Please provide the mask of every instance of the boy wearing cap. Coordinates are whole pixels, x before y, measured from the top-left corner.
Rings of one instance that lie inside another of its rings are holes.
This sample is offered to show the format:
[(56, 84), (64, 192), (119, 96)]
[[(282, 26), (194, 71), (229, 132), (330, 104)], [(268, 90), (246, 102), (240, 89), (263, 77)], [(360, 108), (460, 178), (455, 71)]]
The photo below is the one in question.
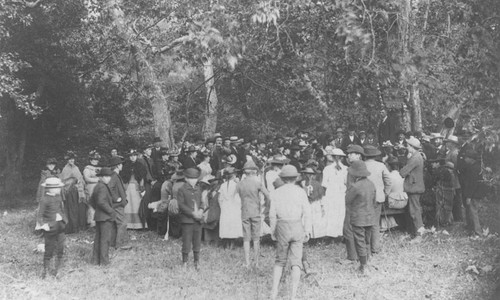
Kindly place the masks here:
[(374, 184), (366, 178), (371, 175), (363, 161), (359, 160), (353, 162), (348, 169), (348, 174), (352, 177), (353, 181), (346, 193), (346, 204), (350, 222), (354, 237), (355, 247), (360, 263), (359, 272), (364, 273), (370, 252), (370, 244), (372, 228), (376, 221), (376, 190)]
[(111, 179), (113, 172), (110, 168), (106, 167), (101, 169), (97, 175), (101, 178), (95, 187), (89, 203), (94, 207), (95, 211), (94, 218), (96, 222), (96, 232), (94, 242), (92, 263), (99, 265), (105, 265), (109, 264), (109, 248), (111, 245), (115, 227), (116, 213), (113, 207), (112, 195), (108, 185)]
[(130, 247), (123, 246), (128, 238), (127, 231), (127, 222), (125, 216), (124, 208), (128, 203), (125, 190), (124, 184), (122, 179), (119, 174), (123, 167), (123, 163), (121, 157), (112, 157), (109, 161), (109, 166), (112, 171), (111, 179), (108, 185), (112, 196), (113, 204), (112, 206), (116, 213), (115, 228), (114, 232), (115, 234), (112, 241), (112, 246), (119, 248), (125, 249)]
[[(268, 215), (269, 202), (270, 200), (268, 191), (264, 186), (261, 180), (257, 176), (258, 169), (253, 160), (249, 160), (245, 164), (243, 168), (246, 177), (237, 184), (236, 190), (240, 197), (241, 201), (241, 213), (243, 232), (244, 247), (246, 267), (250, 267), (250, 241), (253, 240), (254, 252), (254, 257), (255, 263), (257, 266), (260, 255), (260, 250), (261, 218), (261, 214)], [(265, 203), (263, 211), (260, 196), (261, 192), (264, 195)]]
[(271, 296), (272, 300), (277, 298), (279, 285), (283, 269), (289, 258), (292, 269), (291, 276), (292, 285), (291, 290), (291, 298), (295, 299), (300, 278), (300, 274), (302, 263), (303, 242), (308, 240), (310, 236), (311, 220), (311, 215), (309, 202), (305, 191), (295, 183), (299, 174), (296, 168), (291, 165), (285, 165), (281, 171), (280, 176), (285, 184), (271, 193), (271, 203), (269, 215), (272, 238), (277, 241), (276, 256), (275, 264), (273, 272), (273, 283)]
[(181, 214), (182, 242), (182, 261), (185, 266), (187, 264), (189, 252), (193, 251), (195, 269), (198, 269), (199, 258), (199, 254), (201, 247), (202, 228), (201, 221), (204, 208), (202, 201), (202, 191), (199, 185), (197, 185), (198, 179), (200, 175), (200, 171), (195, 168), (189, 168), (184, 171), (186, 182), (181, 186), (177, 192), (177, 197), (179, 209)]
[(50, 262), (55, 253), (56, 254), (55, 267), (53, 275), (56, 276), (61, 263), (64, 252), (64, 244), (65, 236), (64, 231), (67, 220), (64, 210), (61, 193), (61, 189), (64, 185), (58, 177), (48, 177), (42, 185), (45, 190), (43, 195), (40, 200), (37, 218), (37, 230), (39, 229), (44, 230), (45, 249), (43, 261), (43, 267), (42, 278), (45, 278), (50, 266)]

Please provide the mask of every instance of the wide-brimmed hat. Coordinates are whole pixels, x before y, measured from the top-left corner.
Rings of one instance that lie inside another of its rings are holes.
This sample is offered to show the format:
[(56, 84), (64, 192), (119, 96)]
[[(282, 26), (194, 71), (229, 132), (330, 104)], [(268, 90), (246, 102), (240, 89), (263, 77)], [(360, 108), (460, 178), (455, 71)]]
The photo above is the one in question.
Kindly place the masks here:
[(258, 170), (258, 168), (253, 160), (249, 160), (244, 164), (243, 169), (244, 170)]
[(361, 177), (366, 177), (370, 175), (371, 174), (367, 169), (365, 162), (360, 160), (359, 160), (352, 162), (351, 166), (348, 169), (348, 174), (352, 175), (350, 176)]
[(64, 186), (64, 183), (57, 177), (48, 177), (45, 181), (45, 182), (40, 185), (44, 187), (47, 188), (59, 188)]
[(109, 160), (108, 166), (111, 167), (113, 167), (123, 163), (123, 161), (121, 157), (115, 156), (116, 157), (111, 157)]
[(342, 149), (338, 148), (333, 148), (329, 153), (330, 155), (337, 156), (346, 156), (346, 155)]
[(76, 159), (77, 157), (76, 153), (72, 151), (67, 151), (65, 155), (64, 154), (64, 159), (67, 160), (72, 159)]
[(194, 145), (190, 145), (186, 150), (186, 152), (194, 152), (198, 151), (197, 147)]
[(303, 171), (302, 169), (300, 173), (307, 174), (317, 174), (316, 170), (315, 172), (311, 167), (307, 167), (303, 169)]
[(421, 140), (428, 142), (432, 141), (431, 140), (431, 137), (429, 135), (423, 134), (422, 135)]
[(281, 170), (279, 176), (283, 178), (294, 177), (298, 177), (300, 174), (297, 170), (295, 166), (291, 165), (285, 165)]
[(131, 156), (135, 155), (136, 156), (138, 155), (138, 151), (135, 149), (131, 149), (127, 152), (127, 156)]
[(210, 185), (211, 181), (211, 180), (215, 178), (215, 176), (214, 176), (210, 174), (205, 176), (198, 182), (204, 183), (208, 185)]
[(231, 165), (235, 164), (237, 161), (237, 159), (236, 155), (232, 154), (228, 156), (227, 155), (226, 162), (227, 163)]
[(349, 154), (350, 153), (358, 153), (364, 155), (364, 149), (360, 145), (352, 144), (347, 147), (347, 151), (345, 151)]
[(410, 138), (406, 139), (407, 144), (411, 146), (416, 149), (421, 149), (422, 147), (420, 141), (416, 138), (412, 136)]
[(186, 178), (194, 179), (195, 178), (199, 178), (200, 176), (200, 170), (196, 168), (187, 168), (189, 169), (185, 169), (183, 173)]
[(372, 145), (366, 145), (364, 148), (364, 153), (365, 157), (373, 157), (378, 156), (382, 154), (380, 150), (376, 147)]
[(275, 155), (267, 162), (271, 164), (284, 165), (290, 162), (290, 159), (283, 155)]
[(444, 136), (443, 136), (439, 133), (431, 133), (430, 138), (432, 140), (440, 138), (444, 138)]
[(106, 176), (111, 176), (113, 174), (113, 170), (112, 172), (111, 168), (107, 167), (105, 167), (101, 168), (97, 173), (97, 176), (101, 176), (99, 177)]
[(55, 158), (51, 157), (52, 158), (48, 158), (46, 162), (46, 165), (53, 164), (53, 165), (57, 165), (57, 160)]
[(448, 138), (444, 139), (444, 142), (449, 142), (454, 143), (458, 145), (459, 145), (459, 141), (457, 136), (453, 135), (449, 136)]
[(390, 140), (386, 140), (388, 141), (384, 141), (382, 144), (382, 147), (390, 147), (392, 148), (394, 146)]
[(90, 151), (89, 156), (88, 155), (89, 159), (90, 160), (100, 160), (101, 158), (100, 154), (95, 150), (91, 150), (93, 151)]

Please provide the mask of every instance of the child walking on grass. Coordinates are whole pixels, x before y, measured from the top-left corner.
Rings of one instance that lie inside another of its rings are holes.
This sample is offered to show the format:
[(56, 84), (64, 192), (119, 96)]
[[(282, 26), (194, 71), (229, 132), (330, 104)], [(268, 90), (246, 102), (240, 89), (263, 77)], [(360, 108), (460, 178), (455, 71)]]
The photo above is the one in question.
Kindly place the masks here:
[(61, 265), (64, 252), (65, 233), (64, 232), (67, 220), (64, 210), (61, 193), (61, 189), (64, 185), (60, 179), (56, 177), (48, 177), (41, 186), (46, 190), (40, 200), (37, 218), (37, 230), (44, 230), (45, 250), (43, 261), (43, 267), (42, 278), (46, 278), (47, 272), (50, 272), (50, 263), (52, 258), (56, 253), (55, 267), (52, 273), (55, 277)]

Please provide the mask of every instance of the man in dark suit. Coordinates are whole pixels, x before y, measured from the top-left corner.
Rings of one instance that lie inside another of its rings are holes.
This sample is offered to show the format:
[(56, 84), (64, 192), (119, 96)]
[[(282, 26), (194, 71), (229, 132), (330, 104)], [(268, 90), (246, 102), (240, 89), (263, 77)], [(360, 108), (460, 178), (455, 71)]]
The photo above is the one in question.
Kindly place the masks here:
[(340, 149), (341, 148), (344, 152), (346, 151), (348, 146), (352, 144), (361, 146), (361, 143), (358, 137), (355, 132), (355, 127), (354, 125), (350, 125), (348, 128), (348, 132), (346, 136), (345, 135), (342, 141)]
[(186, 151), (188, 155), (187, 156), (182, 163), (183, 163), (183, 168), (186, 169), (193, 168), (197, 168), (198, 163), (197, 158), (198, 151), (194, 145), (190, 145)]
[(115, 228), (111, 246), (122, 249), (130, 249), (130, 246), (124, 246), (124, 243), (128, 240), (127, 229), (127, 223), (125, 219), (124, 207), (126, 206), (128, 202), (126, 196), (123, 180), (119, 174), (123, 166), (121, 158), (117, 157), (112, 157), (109, 162), (109, 166), (113, 172), (111, 176), (111, 179), (108, 185), (111, 193), (113, 203), (112, 206), (116, 213)]
[(90, 201), (95, 210), (94, 218), (96, 222), (96, 232), (94, 242), (92, 263), (99, 265), (105, 265), (109, 264), (109, 248), (112, 242), (112, 240), (116, 217), (116, 213), (112, 206), (112, 199), (111, 192), (108, 185), (111, 179), (113, 172), (110, 168), (105, 167), (101, 169), (97, 175), (101, 178), (95, 187)]
[(382, 109), (380, 112), (380, 115), (382, 119), (379, 125), (378, 130), (378, 141), (381, 146), (383, 142), (390, 140), (388, 141), (395, 142), (397, 127), (394, 120), (391, 118), (389, 118), (388, 114), (386, 109)]

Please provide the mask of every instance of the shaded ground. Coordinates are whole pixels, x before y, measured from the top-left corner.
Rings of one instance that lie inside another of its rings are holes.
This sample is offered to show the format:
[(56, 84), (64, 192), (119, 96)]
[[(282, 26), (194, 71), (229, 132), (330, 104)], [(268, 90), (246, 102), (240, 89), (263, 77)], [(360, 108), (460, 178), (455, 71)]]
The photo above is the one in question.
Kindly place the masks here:
[[(202, 247), (200, 272), (194, 271), (193, 266), (183, 270), (180, 264), (180, 240), (163, 241), (151, 232), (130, 232), (137, 239), (133, 242), (133, 250), (114, 252), (111, 265), (107, 267), (97, 267), (90, 264), (93, 235), (91, 231), (67, 236), (65, 262), (60, 279), (51, 278), (44, 281), (39, 278), (42, 266), (42, 254), (32, 252), (43, 239), (32, 233), (34, 214), (31, 210), (10, 210), (6, 215), (0, 216), (0, 299), (113, 299), (267, 299), (270, 291), (274, 251), (270, 245), (264, 247), (260, 268), (247, 270), (242, 266), (243, 252), (241, 248), (229, 250), (208, 246)], [(495, 299), (493, 293), (496, 285), (500, 240), (495, 233), (475, 240), (466, 236), (461, 223), (446, 229), (450, 235), (438, 230), (435, 234), (427, 234), (421, 244), (410, 244), (403, 233), (396, 231), (383, 235), (383, 252), (371, 259), (370, 277), (360, 277), (355, 271), (357, 265), (346, 261), (344, 245), (320, 243), (307, 248), (311, 264), (318, 273), (315, 277), (319, 285), (310, 279), (303, 280), (299, 290), (300, 299)], [(481, 209), (484, 224), (495, 230), (500, 229), (498, 204), (484, 202)], [(286, 276), (280, 297), (288, 298), (289, 276)]]

